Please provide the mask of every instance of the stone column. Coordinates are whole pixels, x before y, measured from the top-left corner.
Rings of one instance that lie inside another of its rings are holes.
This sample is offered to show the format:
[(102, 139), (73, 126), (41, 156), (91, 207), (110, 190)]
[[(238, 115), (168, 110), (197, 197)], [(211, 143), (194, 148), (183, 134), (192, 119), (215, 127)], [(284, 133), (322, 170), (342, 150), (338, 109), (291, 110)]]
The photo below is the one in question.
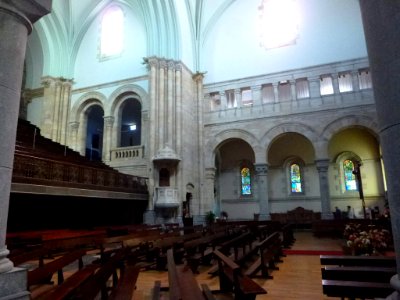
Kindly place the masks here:
[(224, 91), (220, 91), (222, 92), (219, 92), (220, 98), (220, 104), (221, 102), (219, 110), (223, 110), (227, 109), (228, 105), (227, 102), (226, 93)]
[(103, 161), (107, 162), (111, 160), (111, 153), (110, 155), (111, 149), (112, 133), (114, 122), (114, 117), (112, 116), (105, 116), (107, 117), (103, 117), (104, 121), (104, 127), (103, 146), (103, 153), (102, 157)]
[(400, 116), (398, 111), (400, 95), (400, 59), (399, 55), (400, 51), (400, 5), (399, 1), (390, 1), (370, 0), (368, 1), (360, 1), (361, 12), (363, 21), (371, 72), (380, 132), (379, 132), (385, 166), (386, 179), (393, 234), (394, 246), (396, 252), (397, 268), (397, 274), (391, 279), (391, 284), (398, 291), (389, 299), (399, 299), (400, 285), (399, 275), (400, 273), (400, 186), (398, 178), (398, 171), (400, 167)]
[(71, 122), (69, 122), (69, 135), (68, 146), (74, 150), (77, 151), (79, 151), (77, 143), (78, 133), (79, 126), (79, 122), (73, 121)]
[(277, 103), (279, 102), (279, 92), (278, 87), (279, 83), (273, 83), (272, 86), (273, 84), (274, 98), (274, 102)]
[(242, 107), (242, 98), (241, 89), (235, 89), (234, 92), (235, 96), (235, 100), (237, 104), (237, 107), (240, 108)]
[(352, 73), (351, 71), (352, 82), (352, 86), (353, 92), (358, 92), (360, 89), (359, 84), (358, 71), (353, 71)]
[(262, 105), (262, 86), (260, 85), (255, 85), (257, 86), (252, 86), (251, 89), (252, 93), (253, 105)]
[(335, 95), (338, 94), (340, 94), (339, 85), (338, 77), (338, 73), (333, 73), (331, 74), (333, 89), (333, 91)]
[(319, 177), (320, 194), (321, 202), (321, 215), (322, 219), (332, 219), (332, 215), (330, 201), (329, 185), (328, 176), (329, 160), (327, 159), (321, 159), (315, 161)]
[(295, 80), (290, 80), (289, 83), (290, 83), (291, 93), (291, 98), (292, 102), (295, 102), (297, 99), (296, 88), (296, 84)]
[(310, 91), (310, 98), (317, 98), (321, 97), (320, 92), (320, 77), (309, 77), (308, 79)]
[(199, 214), (202, 215), (209, 211), (212, 211), (214, 206), (215, 206), (215, 199), (214, 195), (215, 183), (216, 168), (212, 167), (205, 169), (205, 174), (204, 193), (204, 197), (205, 201), (201, 207)]
[(71, 91), (72, 84), (72, 80), (65, 80), (62, 84), (62, 92), (63, 90), (62, 99), (62, 106), (61, 108), (62, 118), (60, 130), (60, 136), (61, 134), (60, 143), (64, 145), (65, 145), (67, 141), (67, 136), (68, 126), (67, 128), (68, 123), (70, 107)]
[(269, 203), (268, 194), (268, 165), (265, 163), (258, 163), (254, 164), (256, 176), (256, 180), (258, 189), (258, 197), (260, 210), (259, 213), (260, 213), (259, 220), (266, 220), (270, 219)]
[(26, 289), (26, 270), (17, 268), (13, 268), (13, 263), (7, 257), (9, 252), (5, 244), (6, 237), (10, 190), (11, 186), (12, 175), (18, 114), (20, 99), (23, 68), (27, 39), (32, 29), (32, 24), (51, 10), (51, 0), (45, 1), (21, 0), (19, 1), (0, 1), (0, 36), (2, 41), (0, 44), (0, 114), (0, 189), (0, 299), (29, 299), (29, 293)]

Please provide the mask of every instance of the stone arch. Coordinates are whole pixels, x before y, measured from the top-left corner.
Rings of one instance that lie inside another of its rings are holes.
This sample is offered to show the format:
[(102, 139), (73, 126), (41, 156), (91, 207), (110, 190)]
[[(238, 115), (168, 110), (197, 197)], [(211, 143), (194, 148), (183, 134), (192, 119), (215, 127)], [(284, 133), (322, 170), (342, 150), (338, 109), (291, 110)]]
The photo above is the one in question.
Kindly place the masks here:
[(120, 87), (113, 91), (111, 95), (108, 97), (108, 101), (109, 105), (105, 113), (112, 116), (117, 117), (118, 109), (121, 105), (128, 97), (132, 97), (136, 99), (141, 103), (142, 107), (142, 111), (145, 111), (149, 109), (149, 105), (148, 96), (147, 92), (141, 87), (137, 85), (132, 84), (128, 84)]
[(238, 129), (230, 129), (221, 132), (214, 136), (214, 138), (209, 141), (206, 146), (206, 153), (211, 155), (206, 156), (205, 163), (205, 168), (213, 168), (215, 160), (216, 153), (216, 149), (223, 143), (228, 140), (233, 139), (240, 139), (248, 143), (253, 150), (255, 155), (256, 162), (258, 158), (258, 153), (261, 148), (257, 139), (254, 135), (244, 130)]
[(318, 142), (318, 134), (314, 129), (309, 126), (299, 123), (283, 123), (269, 130), (262, 138), (260, 143), (262, 148), (264, 151), (264, 156), (266, 156), (271, 145), (271, 142), (280, 135), (284, 133), (297, 133), (303, 136), (308, 139), (311, 143), (317, 156)]
[(77, 124), (78, 124), (77, 132), (77, 136), (73, 139), (76, 143), (74, 148), (78, 151), (83, 155), (85, 154), (86, 134), (86, 128), (87, 120), (86, 113), (88, 109), (95, 105), (99, 105), (104, 111), (104, 104), (107, 98), (102, 94), (98, 92), (90, 92), (80, 97), (73, 107), (71, 111), (71, 120)]
[(80, 122), (79, 121), (80, 117), (83, 111), (84, 112), (91, 106), (96, 104), (100, 105), (103, 109), (103, 110), (105, 114), (105, 105), (107, 101), (107, 99), (105, 95), (99, 92), (90, 92), (81, 96), (75, 103), (72, 107), (71, 110), (71, 116), (70, 121)]
[(129, 84), (120, 87), (115, 90), (109, 97), (109, 105), (107, 110), (108, 116), (112, 116), (114, 121), (114, 125), (112, 127), (111, 140), (110, 140), (112, 148), (117, 146), (119, 142), (119, 135), (118, 131), (120, 127), (121, 117), (121, 107), (127, 99), (133, 98), (139, 102), (141, 106), (142, 121), (141, 122), (142, 133), (142, 137), (145, 136), (146, 132), (144, 124), (144, 116), (148, 110), (149, 105), (148, 102), (148, 95), (145, 90), (141, 87), (133, 84)]
[(344, 129), (349, 128), (366, 128), (379, 142), (379, 136), (378, 134), (379, 130), (378, 125), (376, 120), (372, 118), (367, 116), (357, 115), (350, 115), (338, 119), (328, 124), (323, 130), (321, 136), (323, 140), (328, 142), (333, 136), (335, 134)]

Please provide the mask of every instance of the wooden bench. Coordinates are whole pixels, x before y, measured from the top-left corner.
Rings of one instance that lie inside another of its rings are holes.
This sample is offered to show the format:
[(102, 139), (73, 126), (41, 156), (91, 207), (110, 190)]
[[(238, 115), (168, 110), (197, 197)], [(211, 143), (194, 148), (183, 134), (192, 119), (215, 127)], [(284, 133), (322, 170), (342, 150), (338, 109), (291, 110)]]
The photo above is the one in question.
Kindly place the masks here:
[(394, 258), (381, 256), (326, 256), (320, 255), (321, 265), (325, 265), (321, 269), (323, 293), (331, 297), (347, 297), (352, 299), (359, 298), (373, 298), (377, 297), (384, 298), (394, 291), (389, 282), (392, 276), (396, 275), (396, 262)]
[(340, 256), (330, 255), (320, 255), (320, 261), (321, 265), (327, 265), (350, 266), (359, 266), (392, 267), (396, 267), (396, 257), (376, 256), (356, 256), (344, 255)]
[[(107, 259), (99, 268), (96, 273), (87, 280), (77, 287), (74, 291), (71, 296), (72, 299), (78, 300), (95, 299), (98, 294), (102, 295), (100, 299), (105, 300), (109, 298), (110, 294), (117, 288), (119, 279), (117, 270), (120, 269), (120, 274), (123, 274), (125, 266), (124, 261), (126, 258), (126, 249), (123, 248), (115, 250), (114, 254)], [(112, 283), (111, 286), (107, 283), (110, 279)]]
[(99, 265), (94, 264), (90, 264), (75, 272), (69, 277), (60, 285), (56, 286), (34, 298), (36, 300), (61, 300), (66, 299), (72, 295), (77, 288), (92, 276), (99, 267)]
[(28, 277), (27, 281), (28, 287), (33, 285), (40, 284), (47, 282), (49, 283), (53, 274), (56, 272), (58, 273), (58, 284), (61, 284), (64, 280), (63, 272), (63, 268), (72, 263), (78, 261), (80, 270), (83, 266), (82, 257), (86, 254), (86, 250), (75, 250), (75, 251), (67, 253), (60, 257), (56, 259), (30, 271), (28, 271)]
[[(169, 286), (169, 300), (202, 300), (206, 299), (210, 300), (215, 299), (211, 292), (209, 290), (207, 286), (202, 285), (204, 292), (200, 289), (198, 284), (192, 272), (189, 267), (184, 265), (176, 266), (173, 251), (173, 249), (169, 249), (167, 252), (168, 276)], [(157, 295), (157, 292), (153, 293)]]
[(283, 262), (280, 258), (282, 255), (282, 247), (279, 232), (275, 232), (262, 241), (258, 243), (257, 248), (259, 252), (259, 256), (257, 260), (254, 261), (246, 271), (245, 275), (253, 277), (261, 270), (261, 277), (266, 278), (272, 279), (273, 278), (269, 273), (269, 269), (276, 270), (280, 269), (276, 266), (276, 262)]
[(220, 290), (217, 292), (230, 293), (234, 293), (235, 299), (239, 300), (254, 300), (258, 294), (265, 294), (268, 292), (249, 277), (242, 274), (239, 266), (232, 260), (226, 256), (218, 250), (214, 250), (214, 254), (218, 262), (218, 270), (220, 286)]
[(359, 298), (363, 299), (380, 298), (385, 298), (389, 295), (394, 292), (394, 290), (389, 283), (371, 282), (350, 281), (334, 280), (322, 280), (323, 292), (326, 295), (330, 297), (340, 297), (342, 298), (347, 297), (351, 299)]

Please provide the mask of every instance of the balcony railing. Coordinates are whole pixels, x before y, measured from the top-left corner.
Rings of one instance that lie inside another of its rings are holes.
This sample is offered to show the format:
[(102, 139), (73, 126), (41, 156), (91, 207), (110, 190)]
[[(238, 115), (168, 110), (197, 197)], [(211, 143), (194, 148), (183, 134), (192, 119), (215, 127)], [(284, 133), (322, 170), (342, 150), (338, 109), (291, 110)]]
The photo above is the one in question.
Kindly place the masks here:
[(129, 147), (123, 147), (115, 148), (111, 150), (111, 161), (123, 161), (135, 159), (142, 159), (144, 156), (144, 146), (133, 146)]
[(148, 192), (145, 178), (121, 173), (115, 170), (101, 167), (98, 168), (71, 161), (63, 161), (47, 158), (40, 157), (16, 151), (14, 161), (13, 175), (12, 179), (13, 183), (21, 183), (78, 188), (113, 191), (129, 193), (134, 193), (147, 194)]

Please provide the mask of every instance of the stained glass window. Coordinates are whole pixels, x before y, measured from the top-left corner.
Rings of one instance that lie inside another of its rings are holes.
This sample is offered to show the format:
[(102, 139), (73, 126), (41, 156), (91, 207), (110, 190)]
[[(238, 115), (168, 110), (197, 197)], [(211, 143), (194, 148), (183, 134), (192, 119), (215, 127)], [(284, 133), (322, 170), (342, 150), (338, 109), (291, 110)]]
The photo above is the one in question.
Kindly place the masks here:
[(241, 170), (241, 191), (242, 195), (251, 195), (251, 176), (250, 169), (246, 167), (243, 167)]
[(345, 185), (346, 191), (356, 191), (357, 189), (356, 177), (353, 173), (354, 168), (354, 164), (353, 161), (349, 160), (345, 160), (343, 163), (344, 175)]
[(291, 186), (291, 192), (294, 193), (301, 193), (302, 191), (301, 177), (300, 166), (297, 164), (292, 164), (290, 167)]
[(102, 58), (117, 55), (121, 53), (123, 48), (123, 41), (124, 17), (123, 12), (121, 8), (117, 6), (111, 6), (106, 12), (103, 17), (102, 21), (100, 50), (100, 54)]

